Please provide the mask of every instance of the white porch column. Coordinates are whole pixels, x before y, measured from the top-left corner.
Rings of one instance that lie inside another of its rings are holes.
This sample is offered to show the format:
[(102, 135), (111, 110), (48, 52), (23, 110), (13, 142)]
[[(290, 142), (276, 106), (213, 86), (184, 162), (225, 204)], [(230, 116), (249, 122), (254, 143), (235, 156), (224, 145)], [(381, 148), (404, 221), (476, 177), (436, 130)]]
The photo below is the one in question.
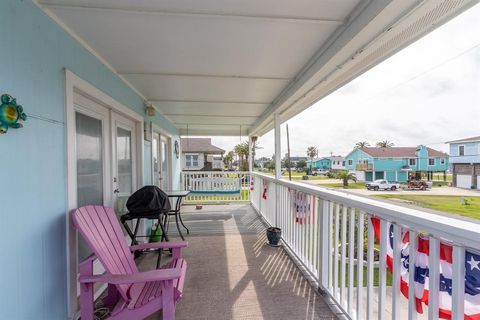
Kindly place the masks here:
[(252, 172), (253, 170), (253, 141), (252, 136), (249, 136), (248, 145), (249, 146), (248, 153), (248, 158), (249, 172)]
[(275, 178), (280, 180), (281, 176), (281, 138), (280, 125), (280, 121), (279, 114), (275, 112), (274, 119), (274, 126), (275, 148)]
[[(281, 179), (281, 140), (280, 121), (279, 114), (275, 112), (274, 117), (274, 127), (275, 149), (275, 179)], [(278, 183), (275, 183), (275, 213), (274, 226), (277, 226), (278, 207), (278, 203), (279, 197), (280, 192)]]

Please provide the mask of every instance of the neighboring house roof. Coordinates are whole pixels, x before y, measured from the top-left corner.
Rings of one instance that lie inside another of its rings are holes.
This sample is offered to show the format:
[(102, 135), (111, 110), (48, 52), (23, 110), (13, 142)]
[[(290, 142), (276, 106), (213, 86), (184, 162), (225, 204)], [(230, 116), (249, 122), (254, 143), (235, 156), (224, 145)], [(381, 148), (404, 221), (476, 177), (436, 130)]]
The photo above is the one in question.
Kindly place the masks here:
[(211, 138), (181, 138), (182, 153), (199, 152), (199, 153), (222, 154), (226, 151), (211, 144)]
[(333, 156), (331, 157), (330, 157), (332, 161), (344, 161), (345, 159), (344, 157), (338, 156)]
[(291, 158), (290, 156), (290, 160), (293, 161), (307, 160), (307, 157), (296, 156), (292, 156)]
[(469, 142), (473, 142), (480, 141), (480, 136), (474, 136), (476, 137), (465, 138), (457, 140), (450, 141), (444, 142), (447, 143), (458, 143)]
[[(392, 147), (386, 148), (368, 147), (358, 149), (375, 158), (383, 158), (387, 157), (394, 158), (403, 158), (407, 157), (412, 158), (416, 157), (416, 152), (418, 148), (416, 147)], [(427, 147), (428, 155), (432, 157), (444, 157), (448, 154)]]

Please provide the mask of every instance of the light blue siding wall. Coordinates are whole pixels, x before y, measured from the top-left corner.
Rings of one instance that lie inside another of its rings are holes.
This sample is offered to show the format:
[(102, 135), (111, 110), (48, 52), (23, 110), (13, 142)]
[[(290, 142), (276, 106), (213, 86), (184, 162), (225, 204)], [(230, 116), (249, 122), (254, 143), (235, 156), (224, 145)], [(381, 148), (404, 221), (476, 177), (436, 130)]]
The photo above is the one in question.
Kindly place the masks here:
[(325, 169), (330, 169), (331, 167), (331, 160), (327, 158), (321, 158), (323, 159), (314, 160), (313, 162), (309, 160), (307, 162), (307, 166), (309, 169), (310, 165), (311, 164), (312, 164), (312, 168)]
[[(450, 144), (450, 163), (480, 163), (480, 142), (469, 142), (467, 143), (454, 143)], [(458, 148), (461, 144), (465, 146), (465, 156), (459, 156)]]
[(390, 181), (394, 181), (398, 180), (396, 178), (396, 173), (393, 171), (388, 171), (387, 174), (386, 179)]
[[(67, 318), (66, 265), (66, 147), (64, 115), (65, 103), (65, 85), (64, 68), (68, 68), (82, 78), (138, 113), (143, 114), (142, 99), (56, 24), (29, 0), (1, 0), (0, 5), (0, 38), (2, 42), (0, 53), (0, 93), (8, 93), (16, 97), (29, 116), (24, 128), (10, 131), (0, 138), (0, 164), (2, 180), (0, 187), (1, 200), (0, 211), (0, 231), (4, 239), (0, 245), (0, 319), (28, 319), (63, 320)], [(178, 130), (161, 115), (149, 119), (174, 135), (174, 140), (178, 138)], [(174, 173), (178, 175), (180, 167), (175, 158), (173, 164)]]
[(393, 171), (397, 170), (401, 170), (402, 166), (406, 164), (408, 160), (400, 159), (385, 159), (381, 158), (383, 159), (375, 159), (374, 162), (374, 169), (377, 171), (388, 171), (392, 170)]
[(428, 167), (428, 151), (425, 146), (421, 146), (419, 151), (416, 152), (417, 158), (417, 170), (424, 171), (430, 170)]
[[(345, 160), (345, 164), (346, 170), (351, 171), (355, 171), (356, 167), (357, 164), (361, 163), (365, 160), (369, 160), (369, 163), (373, 163), (373, 158), (364, 152), (358, 149), (353, 151), (348, 155), (346, 156)], [(352, 160), (352, 164), (350, 166), (349, 164), (349, 160)]]

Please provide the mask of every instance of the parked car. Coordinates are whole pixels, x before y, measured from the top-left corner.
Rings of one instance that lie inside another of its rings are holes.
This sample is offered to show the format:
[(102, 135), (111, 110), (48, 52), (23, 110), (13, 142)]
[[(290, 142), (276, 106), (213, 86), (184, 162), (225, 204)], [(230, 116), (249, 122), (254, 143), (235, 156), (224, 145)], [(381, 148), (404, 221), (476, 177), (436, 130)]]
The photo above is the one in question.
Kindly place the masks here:
[(429, 188), (431, 188), (431, 183), (429, 184), (428, 182), (421, 180), (411, 180), (408, 182), (407, 189), (408, 190), (426, 190)]
[(313, 171), (312, 169), (311, 175), (315, 176), (318, 175), (325, 175), (329, 172), (328, 170), (314, 169)]
[(400, 184), (398, 182), (394, 181), (390, 182), (386, 180), (379, 179), (365, 185), (368, 190), (376, 190), (374, 191), (383, 190), (389, 190), (394, 191), (400, 188)]

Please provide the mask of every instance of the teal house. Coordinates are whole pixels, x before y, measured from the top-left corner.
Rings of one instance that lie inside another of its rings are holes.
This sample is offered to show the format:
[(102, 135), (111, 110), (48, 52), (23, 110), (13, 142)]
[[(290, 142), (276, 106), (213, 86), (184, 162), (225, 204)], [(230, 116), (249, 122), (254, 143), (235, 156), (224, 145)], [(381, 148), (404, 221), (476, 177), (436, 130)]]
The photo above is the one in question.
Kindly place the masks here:
[(329, 157), (322, 157), (324, 158), (319, 158), (312, 160), (314, 161), (308, 160), (307, 162), (307, 166), (308, 168), (312, 167), (314, 169), (329, 170), (331, 167), (331, 161)]
[(377, 179), (386, 179), (392, 181), (405, 182), (411, 179), (420, 179), (423, 174), (427, 174), (428, 180), (432, 179), (434, 173), (443, 173), (445, 178), (448, 167), (448, 154), (421, 145), (417, 147), (401, 147), (379, 148), (371, 147), (355, 149), (346, 156), (346, 169), (355, 173), (359, 181), (373, 181)]
[(312, 161), (307, 161), (307, 167), (310, 168), (310, 164), (313, 169), (328, 170), (345, 170), (345, 159), (341, 156), (332, 156), (334, 155), (327, 157), (323, 157), (315, 159)]

